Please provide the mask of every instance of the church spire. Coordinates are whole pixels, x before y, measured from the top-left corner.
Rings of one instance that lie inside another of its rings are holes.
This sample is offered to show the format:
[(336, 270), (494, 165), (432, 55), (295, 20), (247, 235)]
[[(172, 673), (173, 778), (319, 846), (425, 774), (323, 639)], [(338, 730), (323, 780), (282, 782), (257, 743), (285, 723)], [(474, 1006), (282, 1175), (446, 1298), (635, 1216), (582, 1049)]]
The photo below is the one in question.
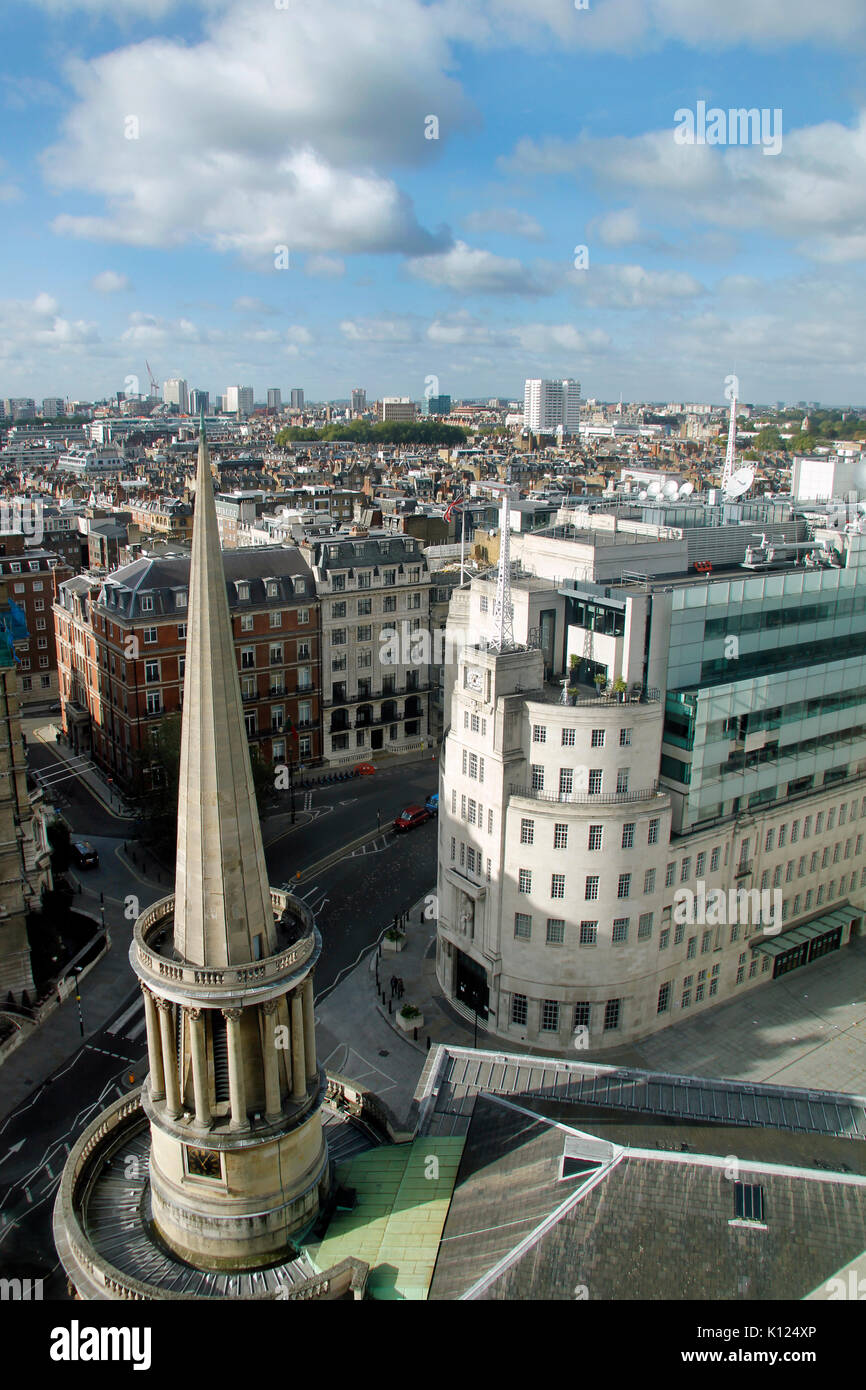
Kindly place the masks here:
[(201, 413), (187, 627), (185, 685), (180, 752), (174, 947), (188, 962), (206, 966), (239, 965), (270, 954), (275, 947), (275, 929), (248, 748), (226, 589), (203, 411)]

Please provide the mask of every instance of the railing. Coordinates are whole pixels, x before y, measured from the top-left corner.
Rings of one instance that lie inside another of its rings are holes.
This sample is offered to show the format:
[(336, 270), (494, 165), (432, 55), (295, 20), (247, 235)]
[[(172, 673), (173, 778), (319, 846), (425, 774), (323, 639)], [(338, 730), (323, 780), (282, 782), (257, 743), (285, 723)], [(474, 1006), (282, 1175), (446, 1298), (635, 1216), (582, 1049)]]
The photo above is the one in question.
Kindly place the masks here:
[(595, 696), (568, 696), (568, 705), (572, 707), (591, 707), (596, 709), (601, 705), (615, 706), (621, 704), (636, 704), (661, 702), (664, 697), (662, 691), (655, 687), (645, 687), (638, 691), (628, 691), (621, 694), (601, 692)]
[(548, 792), (515, 784), (510, 785), (509, 794), (516, 797), (562, 804), (595, 805), (614, 805), (641, 801), (652, 798), (659, 794), (659, 784), (656, 779), (649, 787), (631, 791), (611, 793), (568, 793)]
[(288, 909), (306, 928), (304, 936), (289, 948), (265, 959), (244, 965), (209, 968), (167, 958), (149, 946), (148, 936), (174, 916), (175, 894), (167, 896), (151, 906), (136, 922), (134, 932), (136, 956), (144, 971), (167, 982), (181, 983), (193, 987), (231, 987), (252, 982), (262, 983), (281, 976), (292, 967), (303, 964), (312, 952), (315, 943), (313, 913), (304, 903), (283, 891), (270, 889), (270, 897), (275, 916), (281, 915)]

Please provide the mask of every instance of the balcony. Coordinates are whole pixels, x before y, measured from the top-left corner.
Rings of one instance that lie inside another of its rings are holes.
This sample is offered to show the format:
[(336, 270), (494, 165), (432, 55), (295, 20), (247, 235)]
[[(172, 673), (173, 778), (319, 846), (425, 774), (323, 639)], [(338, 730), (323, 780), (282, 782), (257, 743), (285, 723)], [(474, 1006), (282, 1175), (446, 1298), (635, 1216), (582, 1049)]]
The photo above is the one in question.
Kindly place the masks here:
[(589, 793), (569, 793), (547, 792), (528, 787), (511, 784), (508, 791), (511, 796), (540, 801), (569, 805), (601, 806), (626, 804), (651, 799), (659, 794), (659, 785), (657, 779), (645, 788), (626, 792), (604, 793), (593, 794)]

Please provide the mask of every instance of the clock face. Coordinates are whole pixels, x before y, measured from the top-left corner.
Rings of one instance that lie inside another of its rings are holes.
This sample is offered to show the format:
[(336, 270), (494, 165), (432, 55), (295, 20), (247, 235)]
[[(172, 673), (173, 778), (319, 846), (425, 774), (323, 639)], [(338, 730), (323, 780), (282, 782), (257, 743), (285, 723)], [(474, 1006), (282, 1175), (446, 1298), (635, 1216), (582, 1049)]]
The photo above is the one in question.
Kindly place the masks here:
[(466, 688), (480, 693), (483, 688), (483, 674), (481, 670), (467, 667), (465, 670), (465, 684)]
[(192, 1176), (220, 1179), (221, 1175), (221, 1165), (219, 1152), (209, 1151), (197, 1148), (187, 1147), (187, 1172)]

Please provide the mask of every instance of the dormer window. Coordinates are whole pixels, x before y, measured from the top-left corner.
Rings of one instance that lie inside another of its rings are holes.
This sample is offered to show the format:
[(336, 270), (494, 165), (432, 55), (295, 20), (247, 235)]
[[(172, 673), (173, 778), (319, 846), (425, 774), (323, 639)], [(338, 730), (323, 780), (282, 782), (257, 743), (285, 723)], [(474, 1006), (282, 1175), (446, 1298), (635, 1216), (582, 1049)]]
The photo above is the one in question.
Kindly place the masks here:
[(187, 607), (188, 599), (188, 595), (186, 589), (180, 589), (175, 591), (175, 599), (176, 607), (182, 609)]
[(270, 598), (279, 598), (279, 585), (277, 581), (269, 581), (267, 585), (267, 596)]
[(249, 582), (239, 582), (237, 585), (237, 594), (239, 601), (247, 601), (250, 595)]
[(141, 612), (148, 612), (153, 610), (153, 597), (150, 595), (142, 595), (140, 600)]

